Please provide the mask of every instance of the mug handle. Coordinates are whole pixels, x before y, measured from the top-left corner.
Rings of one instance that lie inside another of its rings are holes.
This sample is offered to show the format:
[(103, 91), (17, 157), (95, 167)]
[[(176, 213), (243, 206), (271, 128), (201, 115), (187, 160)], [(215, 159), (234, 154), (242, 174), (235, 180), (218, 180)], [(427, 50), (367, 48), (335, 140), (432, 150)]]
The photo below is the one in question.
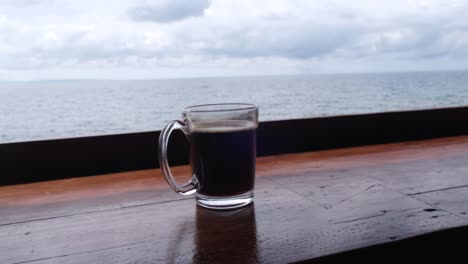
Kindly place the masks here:
[(177, 120), (173, 120), (167, 124), (161, 132), (159, 139), (158, 151), (159, 161), (160, 167), (163, 175), (166, 181), (173, 190), (178, 193), (184, 195), (189, 195), (195, 193), (196, 189), (196, 178), (194, 177), (188, 182), (180, 186), (175, 180), (170, 170), (170, 169), (167, 157), (167, 151), (168, 143), (171, 132), (175, 129), (180, 129), (186, 136), (189, 141), (190, 141), (188, 130), (186, 125), (183, 121)]

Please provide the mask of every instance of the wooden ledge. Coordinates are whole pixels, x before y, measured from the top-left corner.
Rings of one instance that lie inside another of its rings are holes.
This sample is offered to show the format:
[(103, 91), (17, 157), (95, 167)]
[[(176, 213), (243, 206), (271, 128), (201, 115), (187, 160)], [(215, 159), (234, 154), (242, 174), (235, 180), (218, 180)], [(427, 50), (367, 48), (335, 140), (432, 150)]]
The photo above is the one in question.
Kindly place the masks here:
[[(468, 225), (468, 135), (439, 139), (272, 156), (258, 158), (255, 205), (240, 211), (215, 212), (195, 207), (194, 198), (177, 195), (170, 190), (158, 171), (154, 169), (0, 187), (0, 263), (99, 263), (170, 262), (185, 263), (210, 261), (279, 263), (309, 260), (324, 260), (319, 257), (395, 241), (448, 228)], [(190, 174), (188, 166), (178, 166), (173, 169), (181, 182)]]

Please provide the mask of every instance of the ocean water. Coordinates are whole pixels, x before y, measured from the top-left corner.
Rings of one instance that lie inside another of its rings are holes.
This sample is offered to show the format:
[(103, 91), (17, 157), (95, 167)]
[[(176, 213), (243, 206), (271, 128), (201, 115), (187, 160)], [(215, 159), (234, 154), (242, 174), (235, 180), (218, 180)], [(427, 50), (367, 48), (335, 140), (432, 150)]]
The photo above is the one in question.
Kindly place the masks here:
[(0, 143), (123, 133), (159, 130), (170, 120), (179, 118), (184, 107), (199, 104), (229, 102), (244, 102), (256, 104), (260, 109), (260, 121), (391, 111), (458, 106), (468, 105), (468, 72), (414, 72), (408, 73), (352, 74), (285, 76), (211, 78), (159, 80), (106, 81), (84, 80), (70, 81), (8, 82), (0, 83)]

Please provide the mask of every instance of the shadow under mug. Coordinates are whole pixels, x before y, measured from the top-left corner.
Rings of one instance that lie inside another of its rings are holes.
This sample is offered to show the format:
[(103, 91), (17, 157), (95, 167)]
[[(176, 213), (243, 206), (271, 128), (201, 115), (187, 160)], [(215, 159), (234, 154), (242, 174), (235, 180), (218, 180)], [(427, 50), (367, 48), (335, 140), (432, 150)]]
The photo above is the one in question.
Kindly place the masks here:
[[(258, 107), (251, 104), (235, 103), (227, 104), (214, 104), (186, 107), (182, 114), (183, 120), (174, 120), (168, 123), (162, 131), (159, 140), (159, 161), (162, 173), (169, 185), (175, 192), (186, 195), (195, 193), (198, 204), (203, 207), (213, 209), (229, 209), (238, 208), (250, 204), (253, 200), (253, 193), (255, 178), (256, 139), (256, 130), (258, 126)], [(179, 129), (184, 132), (190, 142), (190, 163), (192, 170), (192, 179), (181, 186), (176, 182), (170, 170), (167, 157), (167, 148), (170, 135), (174, 129)]]

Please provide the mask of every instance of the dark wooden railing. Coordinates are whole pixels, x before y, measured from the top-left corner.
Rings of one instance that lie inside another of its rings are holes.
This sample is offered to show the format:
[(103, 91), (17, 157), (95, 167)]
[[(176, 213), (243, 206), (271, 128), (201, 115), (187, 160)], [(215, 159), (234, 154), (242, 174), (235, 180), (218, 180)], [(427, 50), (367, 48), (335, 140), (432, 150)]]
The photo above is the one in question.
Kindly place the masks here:
[[(417, 140), (468, 134), (468, 107), (408, 111), (365, 114), (264, 122), (260, 123), (257, 134), (257, 156), (263, 156), (366, 145)], [(37, 141), (0, 144), (0, 185), (5, 185), (109, 173), (152, 168), (158, 168), (156, 147), (160, 131), (148, 132)], [(175, 165), (188, 164), (188, 143), (181, 132), (176, 131), (171, 139), (169, 150), (170, 164)]]

